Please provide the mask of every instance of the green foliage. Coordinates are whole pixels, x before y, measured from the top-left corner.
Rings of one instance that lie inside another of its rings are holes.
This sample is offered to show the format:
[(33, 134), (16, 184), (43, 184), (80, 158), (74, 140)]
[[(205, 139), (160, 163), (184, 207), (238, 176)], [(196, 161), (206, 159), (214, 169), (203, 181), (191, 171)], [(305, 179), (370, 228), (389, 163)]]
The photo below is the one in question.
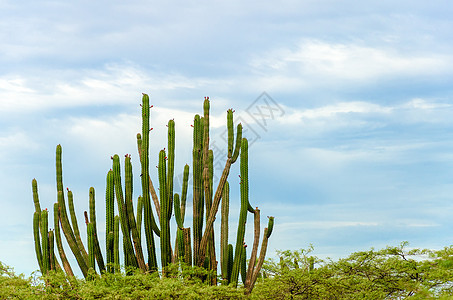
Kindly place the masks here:
[(238, 289), (223, 285), (212, 286), (200, 279), (212, 276), (212, 272), (199, 267), (192, 267), (183, 263), (169, 264), (166, 270), (168, 276), (160, 278), (158, 273), (144, 274), (137, 269), (128, 269), (114, 274), (106, 273), (101, 276), (89, 276), (90, 280), (67, 276), (61, 271), (50, 271), (48, 275), (37, 278), (26, 278), (22, 275), (15, 275), (12, 269), (0, 263), (0, 299), (407, 299), (453, 299), (453, 246), (438, 250), (407, 249), (407, 243), (403, 243), (398, 246), (377, 250), (372, 249), (353, 253), (345, 258), (334, 261), (329, 259), (323, 260), (312, 255), (313, 247), (296, 251), (277, 251), (280, 260), (267, 260), (261, 270), (261, 276), (251, 294), (245, 296), (243, 287)]
[(23, 275), (18, 276), (8, 267), (0, 263), (0, 299), (245, 299), (243, 291), (228, 286), (211, 286), (201, 282), (200, 277), (207, 275), (207, 271), (200, 268), (183, 266), (174, 264), (168, 266), (168, 273), (180, 275), (160, 279), (157, 273), (144, 275), (137, 268), (130, 277), (119, 274), (106, 273), (102, 276), (90, 276), (89, 281), (66, 276), (63, 272), (54, 271), (36, 281), (31, 278), (26, 279)]
[(445, 299), (453, 293), (453, 270), (450, 265), (453, 260), (453, 247), (448, 247), (440, 251), (414, 249), (409, 251), (406, 242), (397, 247), (390, 247), (377, 251), (373, 249), (354, 253), (346, 258), (335, 261), (329, 260), (325, 261), (309, 255), (313, 248), (297, 251), (279, 251), (280, 262), (268, 260), (262, 269), (265, 278), (258, 281), (252, 294), (252, 298), (281, 299), (403, 299), (409, 297), (416, 299)]

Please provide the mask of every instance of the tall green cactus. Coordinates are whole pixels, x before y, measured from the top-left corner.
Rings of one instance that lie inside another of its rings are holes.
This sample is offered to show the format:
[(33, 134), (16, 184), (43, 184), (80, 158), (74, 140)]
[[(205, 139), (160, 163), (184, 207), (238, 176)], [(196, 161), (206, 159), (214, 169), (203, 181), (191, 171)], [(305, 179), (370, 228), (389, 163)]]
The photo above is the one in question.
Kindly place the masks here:
[(120, 271), (120, 263), (119, 248), (119, 244), (120, 218), (117, 214), (114, 218), (114, 234), (113, 232), (114, 240), (113, 244), (114, 246), (114, 252), (113, 250), (114, 256), (114, 271), (115, 273), (119, 273)]
[(88, 255), (86, 251), (80, 235), (78, 224), (75, 212), (73, 200), (73, 195), (72, 191), (67, 188), (68, 204), (68, 206), (70, 214), (72, 227), (78, 246), (81, 251), (82, 255), (87, 262), (88, 260)]
[(40, 270), (42, 274), (45, 274), (45, 270), (43, 264), (43, 259), (41, 243), (40, 232), (40, 222), (41, 212), (34, 211), (33, 224), (33, 229), (34, 237), (35, 251), (39, 266)]
[(115, 154), (113, 158), (114, 186), (117, 200), (117, 204), (121, 223), (121, 228), (123, 235), (123, 239), (125, 251), (125, 254), (129, 260), (130, 265), (134, 267), (138, 267), (138, 262), (136, 257), (134, 251), (130, 234), (130, 228), (128, 220), (127, 210), (126, 205), (124, 199), (121, 180), (121, 174), (120, 167), (119, 156)]
[(90, 223), (92, 224), (94, 253), (101, 274), (102, 273), (106, 271), (105, 267), (104, 260), (102, 255), (98, 237), (97, 230), (96, 222), (95, 201), (95, 191), (94, 187), (90, 187), (89, 193), (89, 197), (90, 219)]
[(94, 228), (94, 224), (90, 222), (88, 223), (87, 224), (87, 242), (88, 246), (89, 262), (89, 268), (93, 270), (94, 272), (95, 268), (95, 243)]
[(128, 217), (128, 221), (136, 254), (136, 256), (139, 268), (144, 272), (148, 271), (147, 270), (144, 260), (143, 252), (138, 231), (136, 223), (135, 215), (134, 215), (132, 198), (133, 198), (132, 192), (133, 186), (131, 156), (126, 154), (125, 161), (125, 202), (126, 212)]
[[(270, 216), (268, 226), (265, 230), (260, 252), (258, 257), (258, 249), (260, 237), (260, 212), (258, 208), (254, 209), (249, 203), (248, 168), (248, 140), (242, 137), (242, 125), (238, 123), (236, 137), (234, 133), (233, 110), (227, 110), (227, 125), (228, 135), (226, 163), (216, 187), (214, 189), (214, 152), (209, 148), (210, 100), (206, 96), (203, 105), (203, 116), (195, 115), (194, 122), (192, 158), (193, 210), (193, 244), (191, 240), (191, 228), (184, 226), (189, 174), (189, 166), (185, 164), (181, 194), (174, 193), (175, 135), (175, 120), (168, 121), (168, 150), (160, 150), (158, 164), (159, 196), (154, 188), (149, 171), (149, 154), (150, 108), (148, 95), (143, 94), (142, 103), (142, 132), (136, 135), (141, 167), (141, 177), (142, 195), (138, 197), (136, 214), (133, 208), (133, 181), (131, 157), (126, 154), (124, 191), (122, 187), (119, 155), (112, 156), (113, 165), (106, 178), (106, 241), (107, 272), (120, 272), (119, 250), (120, 226), (123, 234), (124, 266), (140, 268), (143, 272), (154, 271), (158, 269), (156, 257), (154, 235), (160, 237), (161, 265), (165, 277), (168, 264), (182, 258), (188, 264), (203, 266), (210, 269), (214, 275), (203, 278), (211, 284), (216, 284), (217, 263), (214, 236), (214, 222), (221, 202), (220, 260), (222, 283), (237, 285), (240, 272), (247, 294), (252, 290), (264, 260), (268, 242), (274, 223), (274, 218)], [(86, 215), (88, 253), (81, 240), (76, 217), (72, 193), (68, 188), (68, 204), (71, 217), (70, 223), (64, 198), (61, 157), (63, 152), (58, 144), (56, 153), (57, 197), (58, 201), (54, 206), (55, 231), (48, 231), (47, 212), (40, 209), (36, 179), (32, 181), (33, 197), (35, 208), (33, 223), (35, 246), (38, 263), (43, 274), (49, 270), (59, 268), (53, 249), (54, 237), (66, 274), (73, 276), (72, 271), (65, 255), (61, 241), (60, 226), (84, 276), (91, 278), (97, 260), (101, 275), (105, 268), (97, 234), (94, 188), (90, 188), (90, 216)], [(235, 249), (228, 241), (229, 205), (229, 185), (227, 180), (231, 166), (240, 155), (241, 185), (241, 205)], [(247, 212), (254, 214), (255, 237), (248, 265), (244, 241)], [(149, 264), (145, 265), (141, 243), (141, 226), (143, 220)], [(176, 221), (174, 257), (171, 242), (170, 225), (173, 209)], [(151, 199), (156, 209), (160, 227), (154, 218)], [(119, 215), (115, 216), (114, 199), (116, 195)]]
[(140, 196), (139, 195), (137, 202), (137, 207), (136, 220), (136, 224), (138, 236), (140, 242), (141, 244), (141, 235), (142, 227), (143, 209), (143, 198)]
[(57, 145), (56, 150), (56, 166), (57, 196), (59, 208), (59, 213), (61, 221), (63, 232), (70, 247), (84, 276), (85, 277), (87, 276), (88, 268), (88, 262), (85, 255), (86, 251), (78, 244), (76, 237), (68, 219), (64, 197), (62, 175), (62, 149), (61, 145)]
[(152, 211), (150, 199), (150, 187), (149, 164), (149, 147), (150, 115), (149, 95), (143, 93), (142, 102), (142, 122), (141, 147), (139, 147), (139, 151), (141, 160), (141, 173), (142, 193), (144, 208), (144, 224), (148, 256), (148, 266), (151, 271), (157, 271), (157, 262), (153, 232), (153, 227), (156, 223)]
[(203, 232), (203, 203), (202, 199), (203, 195), (202, 180), (202, 163), (201, 159), (202, 149), (202, 123), (199, 115), (195, 115), (193, 127), (194, 127), (193, 136), (193, 166), (192, 170), (193, 174), (193, 255), (194, 263), (198, 264), (198, 261), (200, 244)]
[[(228, 151), (228, 157), (214, 196), (209, 214), (206, 221), (206, 226), (202, 238), (200, 242), (200, 251), (197, 262), (200, 267), (204, 260), (210, 232), (216, 217), (225, 183), (228, 177), (231, 165), (236, 161), (239, 154), (239, 150), (241, 146), (242, 136), (242, 126), (240, 123), (237, 125), (236, 144), (234, 151)], [(232, 110), (227, 110), (228, 136), (228, 145), (234, 144), (232, 140), (234, 136), (232, 133), (233, 127), (230, 120), (231, 120), (233, 112)]]
[(248, 142), (246, 138), (243, 138), (241, 145), (241, 163), (240, 167), (241, 179), (240, 186), (241, 202), (239, 219), (236, 242), (234, 260), (231, 278), (231, 283), (236, 287), (238, 282), (238, 277), (240, 269), (242, 249), (244, 244), (245, 227), (247, 218), (248, 198)]
[(160, 189), (160, 197), (161, 219), (160, 217), (161, 233), (160, 241), (161, 249), (161, 257), (162, 269), (165, 269), (171, 261), (171, 251), (170, 228), (170, 220), (169, 216), (170, 210), (170, 199), (168, 193), (167, 177), (166, 164), (166, 159), (167, 159), (165, 150), (161, 150), (159, 153), (159, 162), (158, 166)]
[(42, 256), (42, 262), (43, 274), (47, 274), (47, 273), (50, 269), (50, 255), (49, 251), (48, 230), (48, 213), (47, 209), (43, 210), (42, 209), (41, 216), (40, 220), (41, 222), (41, 234)]
[(68, 260), (62, 244), (60, 229), (60, 222), (59, 207), (58, 203), (54, 203), (54, 220), (55, 240), (61, 261), (62, 261), (63, 267), (65, 271), (68, 276), (73, 277), (74, 275), (71, 267)]
[(114, 238), (113, 240), (114, 225), (114, 174), (112, 169), (110, 169), (107, 174), (106, 181), (106, 194), (105, 198), (106, 204), (106, 252), (107, 270), (110, 274), (114, 272), (113, 263), (114, 265)]
[(228, 284), (228, 235), (229, 227), (228, 229), (229, 207), (229, 185), (228, 181), (226, 181), (222, 196), (221, 219), (220, 252), (221, 269), (222, 279), (222, 284)]

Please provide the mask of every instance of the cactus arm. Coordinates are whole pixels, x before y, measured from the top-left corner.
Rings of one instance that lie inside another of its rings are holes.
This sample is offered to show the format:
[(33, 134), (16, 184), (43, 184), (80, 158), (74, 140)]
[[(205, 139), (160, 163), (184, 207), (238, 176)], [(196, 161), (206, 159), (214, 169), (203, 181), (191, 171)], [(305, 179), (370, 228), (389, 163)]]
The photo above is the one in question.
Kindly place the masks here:
[(237, 159), (239, 155), (239, 151), (241, 147), (242, 139), (242, 130), (243, 128), (241, 123), (240, 122), (237, 126), (236, 143), (233, 155), (232, 156), (232, 163), (234, 163)]
[(95, 191), (94, 187), (90, 187), (89, 192), (89, 199), (90, 219), (90, 223), (92, 223), (93, 229), (94, 254), (101, 274), (105, 272), (105, 266), (104, 261), (101, 250), (97, 232), (96, 220), (95, 203)]
[(233, 110), (231, 109), (230, 108), (227, 112), (227, 122), (228, 142), (228, 158), (232, 157), (234, 149), (233, 150), (234, 140), (234, 133), (233, 114)]
[(179, 194), (175, 193), (174, 198), (174, 205), (175, 217), (178, 228), (182, 229), (183, 227), (183, 223), (181, 215), (181, 211), (180, 200)]
[(33, 227), (34, 239), (35, 249), (36, 255), (41, 273), (44, 274), (43, 262), (43, 258), (41, 244), (40, 233), (40, 220), (41, 212), (34, 211), (33, 222)]
[(120, 229), (119, 230), (120, 224), (120, 218), (117, 214), (114, 218), (114, 223), (113, 242), (113, 246), (114, 252), (113, 250), (114, 256), (114, 272), (116, 273), (120, 273), (120, 265), (119, 246), (119, 237), (120, 237), (119, 233)]
[(246, 287), (246, 293), (250, 294), (255, 284), (258, 277), (258, 275), (263, 265), (266, 253), (268, 244), (268, 240), (270, 237), (274, 224), (274, 217), (269, 217), (268, 225), (269, 226), (264, 229), (264, 236), (261, 247), (260, 255), (255, 267), (251, 280), (250, 286)]
[(248, 180), (247, 169), (248, 154), (247, 152), (248, 148), (248, 144), (247, 139), (243, 138), (241, 146), (241, 163), (240, 167), (241, 179), (240, 189), (241, 199), (241, 204), (237, 235), (234, 260), (232, 272), (232, 276), (231, 281), (235, 287), (237, 286), (240, 267), (240, 260), (242, 249), (244, 243), (245, 227), (247, 218), (248, 196)]
[(114, 262), (113, 236), (111, 236), (114, 231), (114, 174), (112, 169), (110, 169), (107, 174), (106, 179), (106, 193), (105, 197), (106, 205), (106, 256), (107, 270), (110, 274), (114, 272), (113, 264)]
[(59, 254), (61, 260), (63, 265), (63, 267), (67, 275), (71, 277), (74, 277), (74, 275), (71, 267), (68, 261), (67, 257), (63, 248), (61, 237), (60, 228), (60, 222), (59, 209), (58, 203), (54, 203), (54, 220), (55, 240)]
[(137, 218), (136, 216), (137, 224), (137, 229), (138, 237), (141, 244), (141, 236), (142, 226), (143, 208), (143, 198), (140, 196), (139, 195), (137, 202)]
[(84, 276), (86, 276), (87, 269), (87, 257), (86, 252), (83, 246), (77, 242), (77, 239), (71, 226), (68, 219), (64, 197), (62, 175), (62, 148), (60, 144), (56, 148), (56, 172), (57, 192), (57, 196), (62, 227), (64, 234), (69, 245), (74, 255), (75, 256)]
[(232, 244), (228, 244), (228, 252), (227, 256), (228, 260), (227, 277), (227, 280), (228, 284), (231, 283), (231, 278), (233, 266), (234, 261), (233, 257), (234, 251), (233, 246)]
[(241, 274), (242, 283), (245, 284), (247, 275), (247, 265), (246, 260), (247, 254), (246, 250), (247, 246), (246, 247), (245, 243), (242, 249), (241, 258), (240, 274)]
[(168, 120), (168, 150), (167, 157), (168, 155), (167, 164), (167, 180), (166, 182), (167, 186), (168, 208), (168, 218), (170, 219), (172, 214), (173, 198), (173, 193), (174, 171), (175, 148), (175, 124), (174, 120)]
[(201, 265), (204, 260), (205, 252), (204, 254), (203, 250), (206, 246), (208, 237), (208, 228), (212, 228), (219, 206), (221, 197), (225, 183), (228, 177), (231, 165), (235, 162), (239, 154), (241, 146), (242, 136), (242, 125), (238, 123), (237, 130), (237, 135), (236, 146), (232, 158), (227, 158), (224, 169), (221, 176), (220, 180), (215, 193), (209, 216), (206, 221), (205, 231), (201, 240), (200, 245), (201, 250), (198, 259), (198, 265)]
[(202, 123), (199, 115), (198, 114), (194, 116), (194, 120), (193, 143), (193, 167), (192, 171), (193, 175), (193, 254), (194, 264), (198, 264), (198, 255), (200, 243), (202, 237), (203, 215), (202, 188), (201, 169), (202, 171), (201, 156), (201, 123)]
[(95, 248), (94, 243), (95, 245), (94, 239), (95, 241), (94, 232), (94, 224), (90, 222), (88, 223), (87, 224), (87, 241), (88, 247), (89, 263), (89, 267), (90, 269), (95, 270)]
[(222, 274), (223, 284), (227, 284), (228, 272), (228, 233), (229, 203), (229, 184), (227, 180), (224, 188), (222, 197), (221, 216), (221, 232), (220, 243), (221, 241), (220, 250), (221, 272)]
[(184, 252), (185, 250), (184, 256), (184, 260), (187, 265), (191, 266), (192, 264), (192, 253), (191, 240), (190, 227), (186, 228), (183, 228), (184, 246)]
[(119, 214), (121, 222), (121, 229), (123, 234), (124, 242), (124, 247), (126, 251), (127, 256), (131, 258), (130, 264), (134, 267), (138, 267), (138, 263), (134, 251), (130, 234), (130, 229), (128, 220), (127, 216), (126, 205), (125, 205), (123, 192), (121, 184), (121, 180), (119, 156), (115, 154), (113, 158), (114, 184), (116, 195)]
[(55, 258), (54, 247), (54, 232), (53, 230), (49, 230), (48, 234), (49, 252), (49, 270), (56, 270), (56, 263), (58, 263)]
[(70, 247), (85, 278), (87, 276), (88, 268), (87, 262), (84, 258), (78, 246), (74, 235), (72, 234), (72, 230), (70, 226), (68, 218), (65, 210), (64, 201), (64, 195), (62, 191), (58, 191), (58, 196), (59, 214), (63, 232)]
[[(160, 207), (159, 198), (155, 189), (152, 181), (150, 176), (148, 176), (149, 180), (148, 179), (149, 191), (150, 193), (156, 210), (159, 221), (160, 219)], [(142, 153), (142, 138), (140, 133), (138, 133), (137, 136), (137, 143), (139, 155), (141, 161)], [(160, 231), (153, 228), (153, 229), (158, 236), (160, 235)], [(154, 220), (155, 228), (158, 228)]]
[(48, 213), (47, 209), (41, 211), (41, 234), (42, 254), (43, 258), (42, 262), (43, 270), (43, 275), (46, 275), (50, 269), (50, 256), (49, 251), (48, 230)]
[(142, 272), (147, 272), (146, 266), (144, 260), (143, 252), (138, 231), (134, 214), (133, 210), (132, 195), (133, 183), (131, 158), (130, 155), (126, 155), (125, 160), (125, 188), (126, 194), (125, 201), (126, 213), (128, 217), (128, 222), (132, 235), (138, 265)]
[(168, 265), (171, 261), (170, 233), (170, 229), (169, 216), (170, 206), (167, 188), (167, 183), (166, 158), (166, 154), (165, 150), (161, 150), (159, 154), (159, 162), (158, 166), (160, 189), (161, 217), (160, 220), (161, 235), (160, 239), (161, 253), (161, 257), (162, 269), (164, 270)]
[(83, 244), (80, 234), (77, 219), (75, 213), (73, 199), (73, 194), (71, 190), (67, 189), (68, 202), (68, 206), (70, 214), (71, 222), (74, 234), (75, 237), (79, 248), (84, 258), (84, 259), (88, 261), (88, 255)]
[(157, 227), (153, 214), (150, 199), (150, 188), (153, 186), (149, 175), (149, 150), (150, 112), (149, 97), (147, 94), (143, 94), (142, 101), (142, 125), (141, 146), (139, 150), (141, 165), (141, 172), (142, 194), (144, 205), (144, 224), (148, 255), (148, 266), (150, 270), (155, 271), (157, 270), (157, 262), (154, 238), (152, 230)]
[(251, 285), (251, 281), (256, 261), (258, 248), (259, 244), (260, 234), (260, 211), (257, 207), (255, 210), (254, 217), (254, 239), (252, 251), (247, 272), (247, 276), (246, 280), (244, 284), (245, 288), (249, 287)]
[(176, 245), (178, 245), (174, 248), (176, 248), (175, 254), (176, 252), (176, 257), (175, 261), (179, 261), (180, 259), (184, 259), (185, 251), (184, 238), (184, 234), (183, 229), (182, 229), (178, 227), (177, 230), (177, 236)]
[(183, 180), (181, 196), (181, 216), (182, 222), (184, 222), (186, 205), (187, 194), (188, 186), (189, 170), (189, 166), (187, 163), (184, 167), (183, 176)]
[(40, 218), (41, 210), (39, 201), (38, 188), (37, 181), (38, 180), (34, 179), (32, 181), (32, 186), (33, 198), (35, 207), (35, 211), (38, 212), (39, 212), (38, 221), (38, 226), (40, 222)]

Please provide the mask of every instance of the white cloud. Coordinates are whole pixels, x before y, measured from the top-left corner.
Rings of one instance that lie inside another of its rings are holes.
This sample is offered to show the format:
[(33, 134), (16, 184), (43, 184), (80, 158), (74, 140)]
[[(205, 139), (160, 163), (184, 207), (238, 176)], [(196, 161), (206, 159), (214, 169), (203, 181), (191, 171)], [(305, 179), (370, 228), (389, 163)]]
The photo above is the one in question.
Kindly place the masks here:
[(276, 121), (282, 124), (295, 125), (300, 125), (308, 128), (313, 127), (324, 130), (335, 130), (346, 127), (370, 127), (381, 126), (399, 123), (450, 123), (453, 116), (453, 105), (436, 100), (416, 98), (399, 104), (391, 105), (383, 105), (362, 101), (341, 102), (308, 109), (297, 109), (288, 107), (281, 104), (285, 112), (285, 116), (281, 118), (277, 118)]
[(291, 222), (283, 223), (279, 224), (278, 229), (280, 231), (286, 231), (303, 228), (310, 228), (311, 230), (316, 229), (329, 229), (343, 227), (367, 226), (379, 226), (379, 222), (373, 222), (351, 221), (307, 221), (303, 222)]
[(250, 61), (250, 66), (263, 74), (269, 74), (266, 80), (271, 81), (283, 82), (286, 80), (295, 81), (305, 87), (308, 83), (317, 85), (333, 81), (354, 81), (356, 84), (366, 82), (403, 76), (444, 74), (451, 71), (453, 63), (451, 56), (436, 53), (414, 54), (404, 53), (395, 49), (387, 48), (378, 48), (364, 45), (349, 43), (330, 43), (319, 40), (304, 40), (293, 48), (283, 48), (272, 50), (265, 54), (254, 58)]
[(61, 108), (87, 106), (101, 106), (135, 104), (140, 96), (140, 92), (148, 92), (152, 100), (157, 99), (162, 102), (166, 99), (175, 100), (175, 96), (170, 93), (174, 91), (188, 90), (193, 89), (202, 90), (207, 86), (215, 86), (217, 81), (204, 78), (196, 78), (190, 79), (178, 74), (159, 74), (146, 71), (132, 64), (127, 63), (106, 65), (102, 70), (50, 71), (40, 75), (5, 75), (0, 78), (0, 113), (15, 112), (34, 112), (54, 108)]

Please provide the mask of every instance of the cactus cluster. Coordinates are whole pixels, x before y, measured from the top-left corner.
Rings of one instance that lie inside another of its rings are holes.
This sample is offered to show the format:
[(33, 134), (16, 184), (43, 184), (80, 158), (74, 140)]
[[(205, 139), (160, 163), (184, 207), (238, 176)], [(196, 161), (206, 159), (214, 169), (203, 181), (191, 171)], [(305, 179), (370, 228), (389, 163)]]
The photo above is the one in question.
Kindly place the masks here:
[[(125, 155), (124, 164), (124, 189), (121, 175), (120, 157), (116, 154), (112, 157), (112, 168), (107, 172), (105, 197), (106, 213), (105, 260), (102, 253), (96, 224), (95, 191), (92, 186), (89, 191), (89, 212), (84, 212), (87, 234), (87, 249), (82, 242), (75, 212), (72, 192), (68, 188), (65, 195), (63, 187), (62, 162), (62, 149), (60, 144), (56, 149), (57, 203), (54, 204), (54, 230), (48, 230), (48, 211), (40, 208), (37, 183), (33, 178), (32, 185), (35, 210), (33, 220), (35, 247), (38, 263), (42, 274), (61, 268), (54, 253), (55, 242), (64, 270), (69, 277), (74, 275), (62, 245), (61, 229), (84, 277), (89, 278), (94, 274), (107, 272), (112, 273), (121, 272), (119, 251), (120, 227), (123, 240), (124, 266), (139, 269), (144, 273), (157, 271), (159, 267), (157, 260), (156, 239), (159, 239), (162, 275), (166, 277), (168, 264), (179, 262), (200, 267), (210, 270), (209, 276), (202, 279), (215, 286), (220, 278), (221, 284), (231, 284), (237, 287), (240, 273), (243, 285), (247, 294), (252, 290), (264, 261), (268, 242), (273, 226), (274, 218), (270, 216), (267, 228), (265, 228), (259, 256), (258, 252), (260, 237), (260, 209), (252, 207), (249, 201), (248, 168), (248, 140), (242, 137), (242, 125), (238, 124), (234, 134), (233, 109), (227, 111), (228, 150), (225, 165), (218, 184), (214, 187), (213, 151), (209, 147), (209, 122), (210, 100), (206, 96), (203, 105), (203, 115), (195, 115), (193, 127), (192, 171), (193, 205), (192, 229), (184, 224), (190, 171), (188, 165), (184, 165), (182, 189), (179, 193), (174, 191), (175, 133), (175, 120), (168, 121), (168, 146), (159, 152), (158, 169), (158, 193), (154, 187), (149, 170), (150, 107), (148, 95), (143, 94), (142, 103), (142, 132), (136, 135), (141, 168), (141, 194), (136, 202), (137, 207), (134, 211), (133, 190), (133, 177), (131, 155)], [(241, 201), (236, 241), (235, 247), (229, 243), (229, 196), (230, 186), (227, 180), (231, 167), (240, 157), (240, 189)], [(248, 212), (254, 215), (254, 242), (247, 265), (247, 253), (244, 239)], [(221, 227), (219, 247), (220, 256), (219, 261), (216, 256), (214, 225), (220, 205), (221, 207)], [(177, 225), (173, 237), (171, 233), (170, 222), (173, 215)], [(66, 196), (69, 210), (70, 222), (66, 206)], [(142, 241), (142, 223), (145, 234)], [(221, 269), (218, 277), (218, 262)], [(152, 208), (151, 199), (154, 205), (155, 215)]]

